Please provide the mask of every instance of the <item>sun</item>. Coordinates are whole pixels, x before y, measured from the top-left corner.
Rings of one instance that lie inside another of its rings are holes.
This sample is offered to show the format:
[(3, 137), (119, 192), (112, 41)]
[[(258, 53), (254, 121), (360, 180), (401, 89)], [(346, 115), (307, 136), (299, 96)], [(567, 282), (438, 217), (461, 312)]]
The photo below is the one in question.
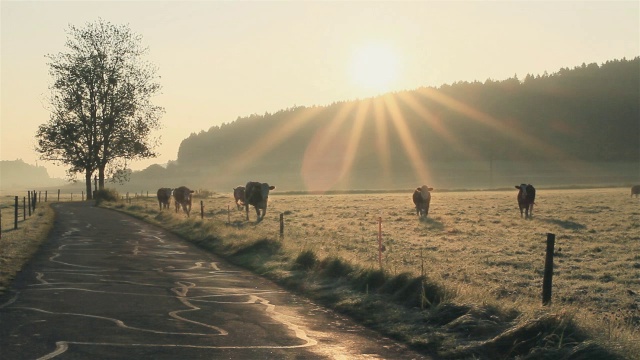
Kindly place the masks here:
[(351, 66), (349, 70), (351, 78), (355, 86), (362, 88), (368, 91), (379, 92), (384, 92), (390, 90), (391, 85), (397, 78), (399, 64), (397, 54), (392, 47), (387, 44), (381, 43), (368, 43), (354, 49), (351, 60)]

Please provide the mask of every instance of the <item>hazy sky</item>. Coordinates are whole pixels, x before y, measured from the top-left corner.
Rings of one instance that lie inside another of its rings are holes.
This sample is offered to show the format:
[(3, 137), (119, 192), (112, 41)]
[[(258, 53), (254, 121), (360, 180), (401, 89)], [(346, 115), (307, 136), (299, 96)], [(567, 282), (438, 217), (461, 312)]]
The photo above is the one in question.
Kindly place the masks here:
[(99, 18), (115, 24), (128, 24), (133, 31), (143, 36), (143, 44), (149, 48), (148, 60), (158, 67), (163, 93), (153, 101), (167, 110), (162, 120), (160, 157), (131, 164), (134, 170), (176, 159), (180, 142), (191, 134), (255, 113), (262, 114), (298, 105), (325, 105), (333, 102), (367, 97), (386, 92), (464, 81), (502, 80), (517, 75), (552, 73), (562, 68), (640, 56), (640, 1), (632, 1), (234, 1), (2, 1), (0, 5), (0, 160), (21, 159), (30, 164), (46, 165), (51, 176), (64, 177), (64, 169), (39, 160), (34, 148), (36, 128), (50, 119), (46, 101), (50, 79), (45, 55), (64, 52), (68, 25), (82, 26)]

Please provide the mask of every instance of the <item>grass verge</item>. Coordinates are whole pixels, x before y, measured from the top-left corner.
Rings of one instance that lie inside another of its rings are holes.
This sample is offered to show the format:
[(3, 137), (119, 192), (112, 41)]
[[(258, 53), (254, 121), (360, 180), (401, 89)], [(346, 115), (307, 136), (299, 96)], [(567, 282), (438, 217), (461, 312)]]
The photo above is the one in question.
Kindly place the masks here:
[(292, 246), (262, 230), (261, 226), (250, 223), (235, 223), (228, 225), (221, 221), (204, 221), (136, 206), (106, 202), (103, 206), (113, 208), (167, 229), (196, 244), (254, 272), (352, 318), (385, 335), (407, 344), (423, 353), (446, 359), (638, 359), (640, 346), (617, 335), (615, 342), (608, 341), (599, 328), (577, 320), (575, 311), (566, 307), (524, 308), (502, 302), (489, 296), (480, 300), (458, 295), (458, 291), (426, 273), (419, 276), (363, 266), (338, 256), (322, 256), (312, 248)]
[(49, 204), (39, 204), (32, 215), (23, 220), (18, 223), (18, 229), (14, 229), (10, 226), (3, 226), (2, 236), (0, 239), (0, 294), (4, 292), (16, 275), (22, 268), (27, 261), (31, 258), (38, 248), (46, 239), (53, 226), (55, 215)]

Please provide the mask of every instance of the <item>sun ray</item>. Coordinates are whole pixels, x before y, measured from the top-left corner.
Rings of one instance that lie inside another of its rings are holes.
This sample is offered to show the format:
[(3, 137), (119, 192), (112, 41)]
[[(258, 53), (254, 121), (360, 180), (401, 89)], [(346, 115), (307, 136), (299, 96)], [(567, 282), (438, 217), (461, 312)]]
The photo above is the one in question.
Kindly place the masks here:
[(466, 116), (500, 133), (511, 139), (517, 140), (520, 143), (533, 150), (544, 152), (547, 157), (552, 158), (569, 160), (569, 156), (557, 147), (540, 140), (515, 127), (506, 127), (504, 122), (500, 121), (492, 116), (476, 109), (469, 105), (448, 96), (439, 91), (430, 88), (426, 88), (419, 91), (422, 95)]
[(302, 178), (308, 190), (323, 192), (328, 190), (336, 184), (342, 179), (345, 159), (344, 155), (348, 146), (348, 141), (345, 132), (341, 131), (346, 120), (354, 108), (356, 103), (353, 102), (344, 104), (340, 107), (336, 116), (331, 120), (327, 126), (321, 128), (316, 132), (305, 150), (301, 170)]
[(389, 179), (391, 174), (391, 160), (390, 153), (391, 151), (388, 136), (388, 130), (386, 122), (386, 109), (383, 102), (378, 100), (373, 102), (373, 110), (376, 132), (376, 140), (375, 147), (382, 170), (381, 179)]
[(361, 101), (358, 107), (350, 134), (345, 153), (341, 171), (342, 177), (348, 177), (353, 166), (356, 156), (366, 119), (371, 103), (370, 101)]
[(412, 135), (410, 130), (394, 96), (384, 97), (385, 103), (390, 115), (391, 121), (399, 135), (401, 143), (407, 156), (419, 179), (423, 181), (432, 182), (427, 169), (427, 164), (423, 158), (422, 153), (417, 145), (415, 140)]
[(470, 148), (444, 125), (443, 121), (440, 119), (425, 106), (418, 101), (412, 93), (406, 93), (399, 97), (400, 100), (414, 111), (420, 120), (427, 124), (430, 128), (434, 130), (437, 135), (443, 138), (446, 142), (466, 155), (475, 158), (477, 160), (481, 160), (479, 154), (478, 154)]
[(320, 107), (315, 108), (307, 108), (301, 111), (299, 116), (284, 122), (281, 127), (276, 126), (268, 133), (263, 136), (256, 142), (252, 145), (246, 148), (244, 152), (230, 160), (224, 168), (225, 173), (233, 174), (239, 172), (255, 161), (261, 158), (266, 153), (288, 139), (321, 111)]

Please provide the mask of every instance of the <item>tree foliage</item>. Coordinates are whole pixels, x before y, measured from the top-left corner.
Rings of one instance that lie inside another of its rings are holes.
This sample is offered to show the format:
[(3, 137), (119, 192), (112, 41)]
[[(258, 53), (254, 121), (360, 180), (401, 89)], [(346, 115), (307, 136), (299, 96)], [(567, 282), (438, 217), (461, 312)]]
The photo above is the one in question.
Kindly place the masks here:
[(111, 24), (100, 19), (81, 28), (70, 25), (67, 32), (66, 51), (47, 56), (50, 75), (53, 81), (50, 87), (50, 120), (39, 127), (36, 135), (38, 142), (36, 148), (42, 159), (57, 161), (69, 166), (68, 171), (70, 176), (83, 171), (87, 182), (87, 194), (91, 194), (91, 178), (97, 170), (101, 190), (107, 175), (122, 174), (131, 160), (155, 157), (154, 149), (159, 141), (152, 137), (152, 132), (160, 127), (160, 119), (164, 111), (162, 107), (154, 105), (150, 99), (161, 90), (155, 67), (143, 58), (149, 50), (141, 45), (142, 37), (132, 32), (128, 26)]

